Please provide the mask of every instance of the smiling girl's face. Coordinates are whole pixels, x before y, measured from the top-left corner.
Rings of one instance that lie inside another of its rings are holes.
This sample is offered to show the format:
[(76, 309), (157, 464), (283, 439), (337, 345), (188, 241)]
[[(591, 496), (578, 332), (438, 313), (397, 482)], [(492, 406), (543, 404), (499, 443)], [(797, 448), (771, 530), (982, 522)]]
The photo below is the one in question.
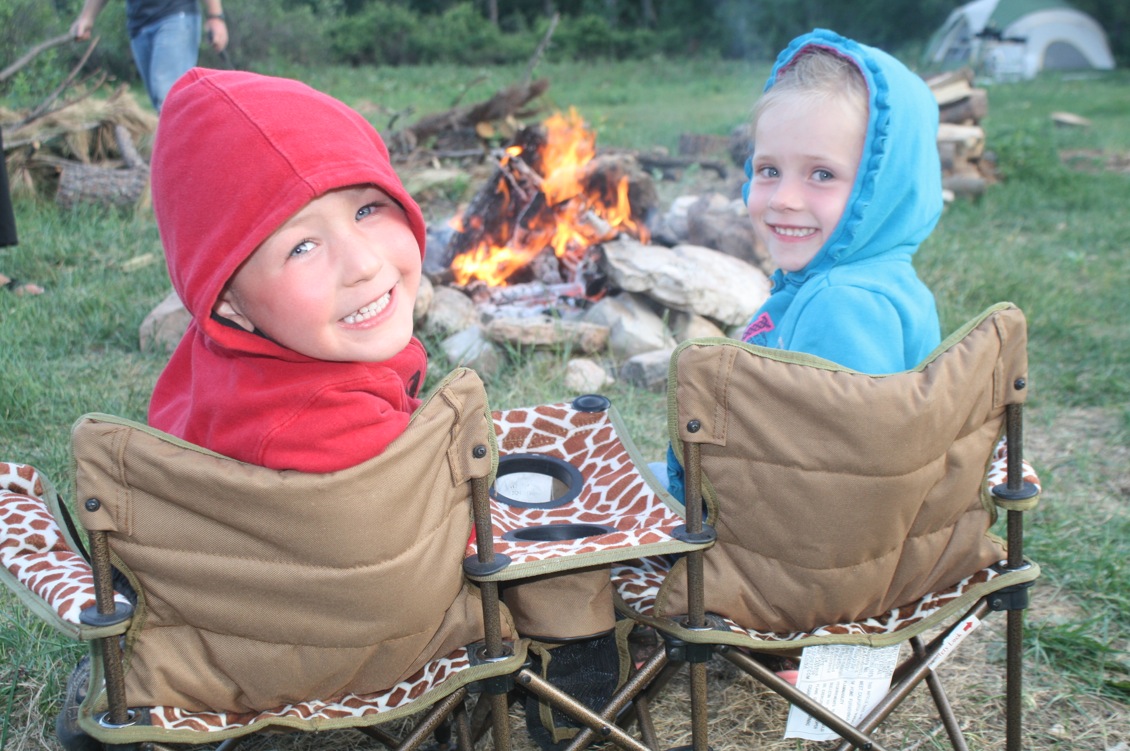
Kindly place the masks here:
[(756, 124), (748, 202), (748, 211), (759, 239), (763, 242), (776, 265), (785, 272), (796, 272), (807, 266), (832, 234), (839, 222), (852, 192), (862, 153), (867, 114), (844, 97), (835, 97), (822, 101), (796, 95), (782, 97), (761, 113)]

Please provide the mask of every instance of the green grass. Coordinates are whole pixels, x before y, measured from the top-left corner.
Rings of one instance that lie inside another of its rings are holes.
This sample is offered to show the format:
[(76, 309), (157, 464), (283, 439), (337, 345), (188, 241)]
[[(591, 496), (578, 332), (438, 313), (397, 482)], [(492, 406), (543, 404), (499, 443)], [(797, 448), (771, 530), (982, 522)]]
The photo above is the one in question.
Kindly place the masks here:
[[(1130, 174), (1098, 168), (1109, 155), (1130, 153), (1130, 74), (1123, 71), (1082, 79), (1050, 79), (990, 88), (990, 116), (984, 123), (1006, 179), (977, 200), (952, 204), (918, 255), (917, 268), (936, 294), (947, 331), (994, 302), (1012, 299), (1029, 316), (1032, 395), (1028, 433), (1035, 439), (1081, 408), (1105, 415), (1104, 445), (1083, 445), (1092, 437), (1085, 427), (1069, 439), (1031, 441), (1068, 447), (1068, 459), (1032, 457), (1046, 489), (1042, 508), (1031, 514), (1030, 553), (1045, 566), (1042, 583), (1074, 604), (1068, 617), (1038, 620), (1029, 640), (1034, 660), (1068, 677), (1067, 694), (1126, 697), (1126, 649), (1130, 607), (1130, 519), (1126, 513), (1127, 451), (1130, 442), (1130, 273), (1127, 252), (1130, 241)], [(37, 298), (0, 294), (0, 458), (37, 465), (65, 492), (70, 485), (69, 428), (77, 416), (96, 409), (143, 421), (150, 390), (166, 358), (138, 350), (137, 326), (169, 290), (152, 215), (87, 208), (62, 212), (50, 202), (21, 197), (16, 203), (21, 245), (0, 250), (0, 272), (44, 285), (49, 292)], [(561, 110), (574, 105), (597, 130), (600, 145), (646, 149), (659, 145), (674, 150), (681, 132), (725, 134), (744, 120), (768, 67), (734, 63), (642, 61), (611, 65), (542, 65), (535, 74), (552, 80), (548, 105)], [(482, 69), (428, 67), (419, 69), (289, 71), (365, 110), (380, 128), (395, 111), (410, 121), (424, 114), (484, 98), (522, 76), (525, 68)], [(71, 648), (0, 594), (0, 704), (19, 706), (3, 713), (0, 737), (34, 718), (49, 717), (59, 692), (57, 666)], [(488, 386), (493, 407), (510, 407), (565, 399), (563, 356), (526, 352)], [(618, 384), (610, 392), (646, 455), (660, 457), (664, 444), (664, 397)], [(1047, 118), (1055, 110), (1068, 110), (1093, 120), (1090, 129), (1056, 129)], [(1065, 168), (1057, 157), (1062, 149), (1095, 151), (1085, 170)], [(32, 701), (41, 713), (26, 711)]]

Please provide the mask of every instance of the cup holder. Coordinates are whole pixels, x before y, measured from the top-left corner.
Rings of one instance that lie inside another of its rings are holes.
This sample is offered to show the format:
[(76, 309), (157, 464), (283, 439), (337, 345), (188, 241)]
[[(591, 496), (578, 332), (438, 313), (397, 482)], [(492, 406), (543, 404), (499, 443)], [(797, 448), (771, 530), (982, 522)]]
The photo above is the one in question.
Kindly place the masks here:
[(522, 528), (509, 531), (504, 534), (503, 538), (511, 541), (528, 542), (559, 542), (601, 535), (616, 531), (616, 528), (606, 525), (583, 523), (558, 523)]
[(560, 507), (576, 499), (583, 487), (583, 477), (578, 469), (564, 460), (544, 454), (521, 453), (505, 455), (499, 458), (495, 482), (490, 489), (490, 495), (495, 501), (520, 508), (537, 508), (548, 509)]

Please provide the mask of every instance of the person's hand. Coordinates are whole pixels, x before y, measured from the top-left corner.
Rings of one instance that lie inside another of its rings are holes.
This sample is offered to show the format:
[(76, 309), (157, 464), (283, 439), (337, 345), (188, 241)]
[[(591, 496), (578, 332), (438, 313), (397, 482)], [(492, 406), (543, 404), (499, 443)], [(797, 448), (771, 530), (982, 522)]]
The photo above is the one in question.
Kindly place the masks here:
[(206, 19), (205, 24), (208, 39), (213, 49), (217, 52), (221, 52), (227, 47), (229, 39), (228, 35), (228, 31), (225, 20), (221, 18), (214, 17)]
[(85, 14), (80, 14), (73, 23), (70, 29), (71, 36), (76, 40), (86, 40), (90, 38), (93, 29), (94, 19)]

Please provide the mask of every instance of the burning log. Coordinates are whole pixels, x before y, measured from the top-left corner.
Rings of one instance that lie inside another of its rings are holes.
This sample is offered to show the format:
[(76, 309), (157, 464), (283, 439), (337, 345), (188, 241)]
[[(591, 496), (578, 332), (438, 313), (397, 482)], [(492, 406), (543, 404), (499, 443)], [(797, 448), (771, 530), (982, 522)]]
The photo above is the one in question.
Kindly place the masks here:
[[(465, 284), (476, 277), (494, 285), (540, 280), (547, 283), (574, 282), (586, 248), (625, 232), (638, 238), (648, 236), (643, 219), (658, 203), (653, 183), (629, 155), (595, 156), (595, 136), (585, 128), (574, 112), (569, 119), (557, 115), (542, 126), (521, 130), (513, 144), (496, 154), (497, 168), (465, 209), (448, 246), (457, 283)], [(542, 254), (547, 248), (553, 250), (553, 258)]]
[(588, 303), (585, 286), (581, 283), (547, 283), (536, 281), (500, 287), (491, 287), (482, 282), (475, 282), (468, 286), (468, 290), (477, 310), (487, 319), (508, 318), (528, 318), (548, 315), (566, 315), (571, 308), (578, 316)]
[[(453, 237), (447, 248), (452, 256), (461, 255), (480, 245), (487, 238), (495, 238), (498, 245), (504, 245), (510, 240), (514, 229), (512, 211), (508, 206), (511, 201), (510, 191), (504, 188), (517, 180), (505, 164), (500, 163), (495, 168), (491, 176), (475, 194), (464, 211), (459, 230)], [(525, 154), (536, 154), (545, 142), (544, 132), (534, 128), (524, 128), (516, 137), (510, 149)]]

